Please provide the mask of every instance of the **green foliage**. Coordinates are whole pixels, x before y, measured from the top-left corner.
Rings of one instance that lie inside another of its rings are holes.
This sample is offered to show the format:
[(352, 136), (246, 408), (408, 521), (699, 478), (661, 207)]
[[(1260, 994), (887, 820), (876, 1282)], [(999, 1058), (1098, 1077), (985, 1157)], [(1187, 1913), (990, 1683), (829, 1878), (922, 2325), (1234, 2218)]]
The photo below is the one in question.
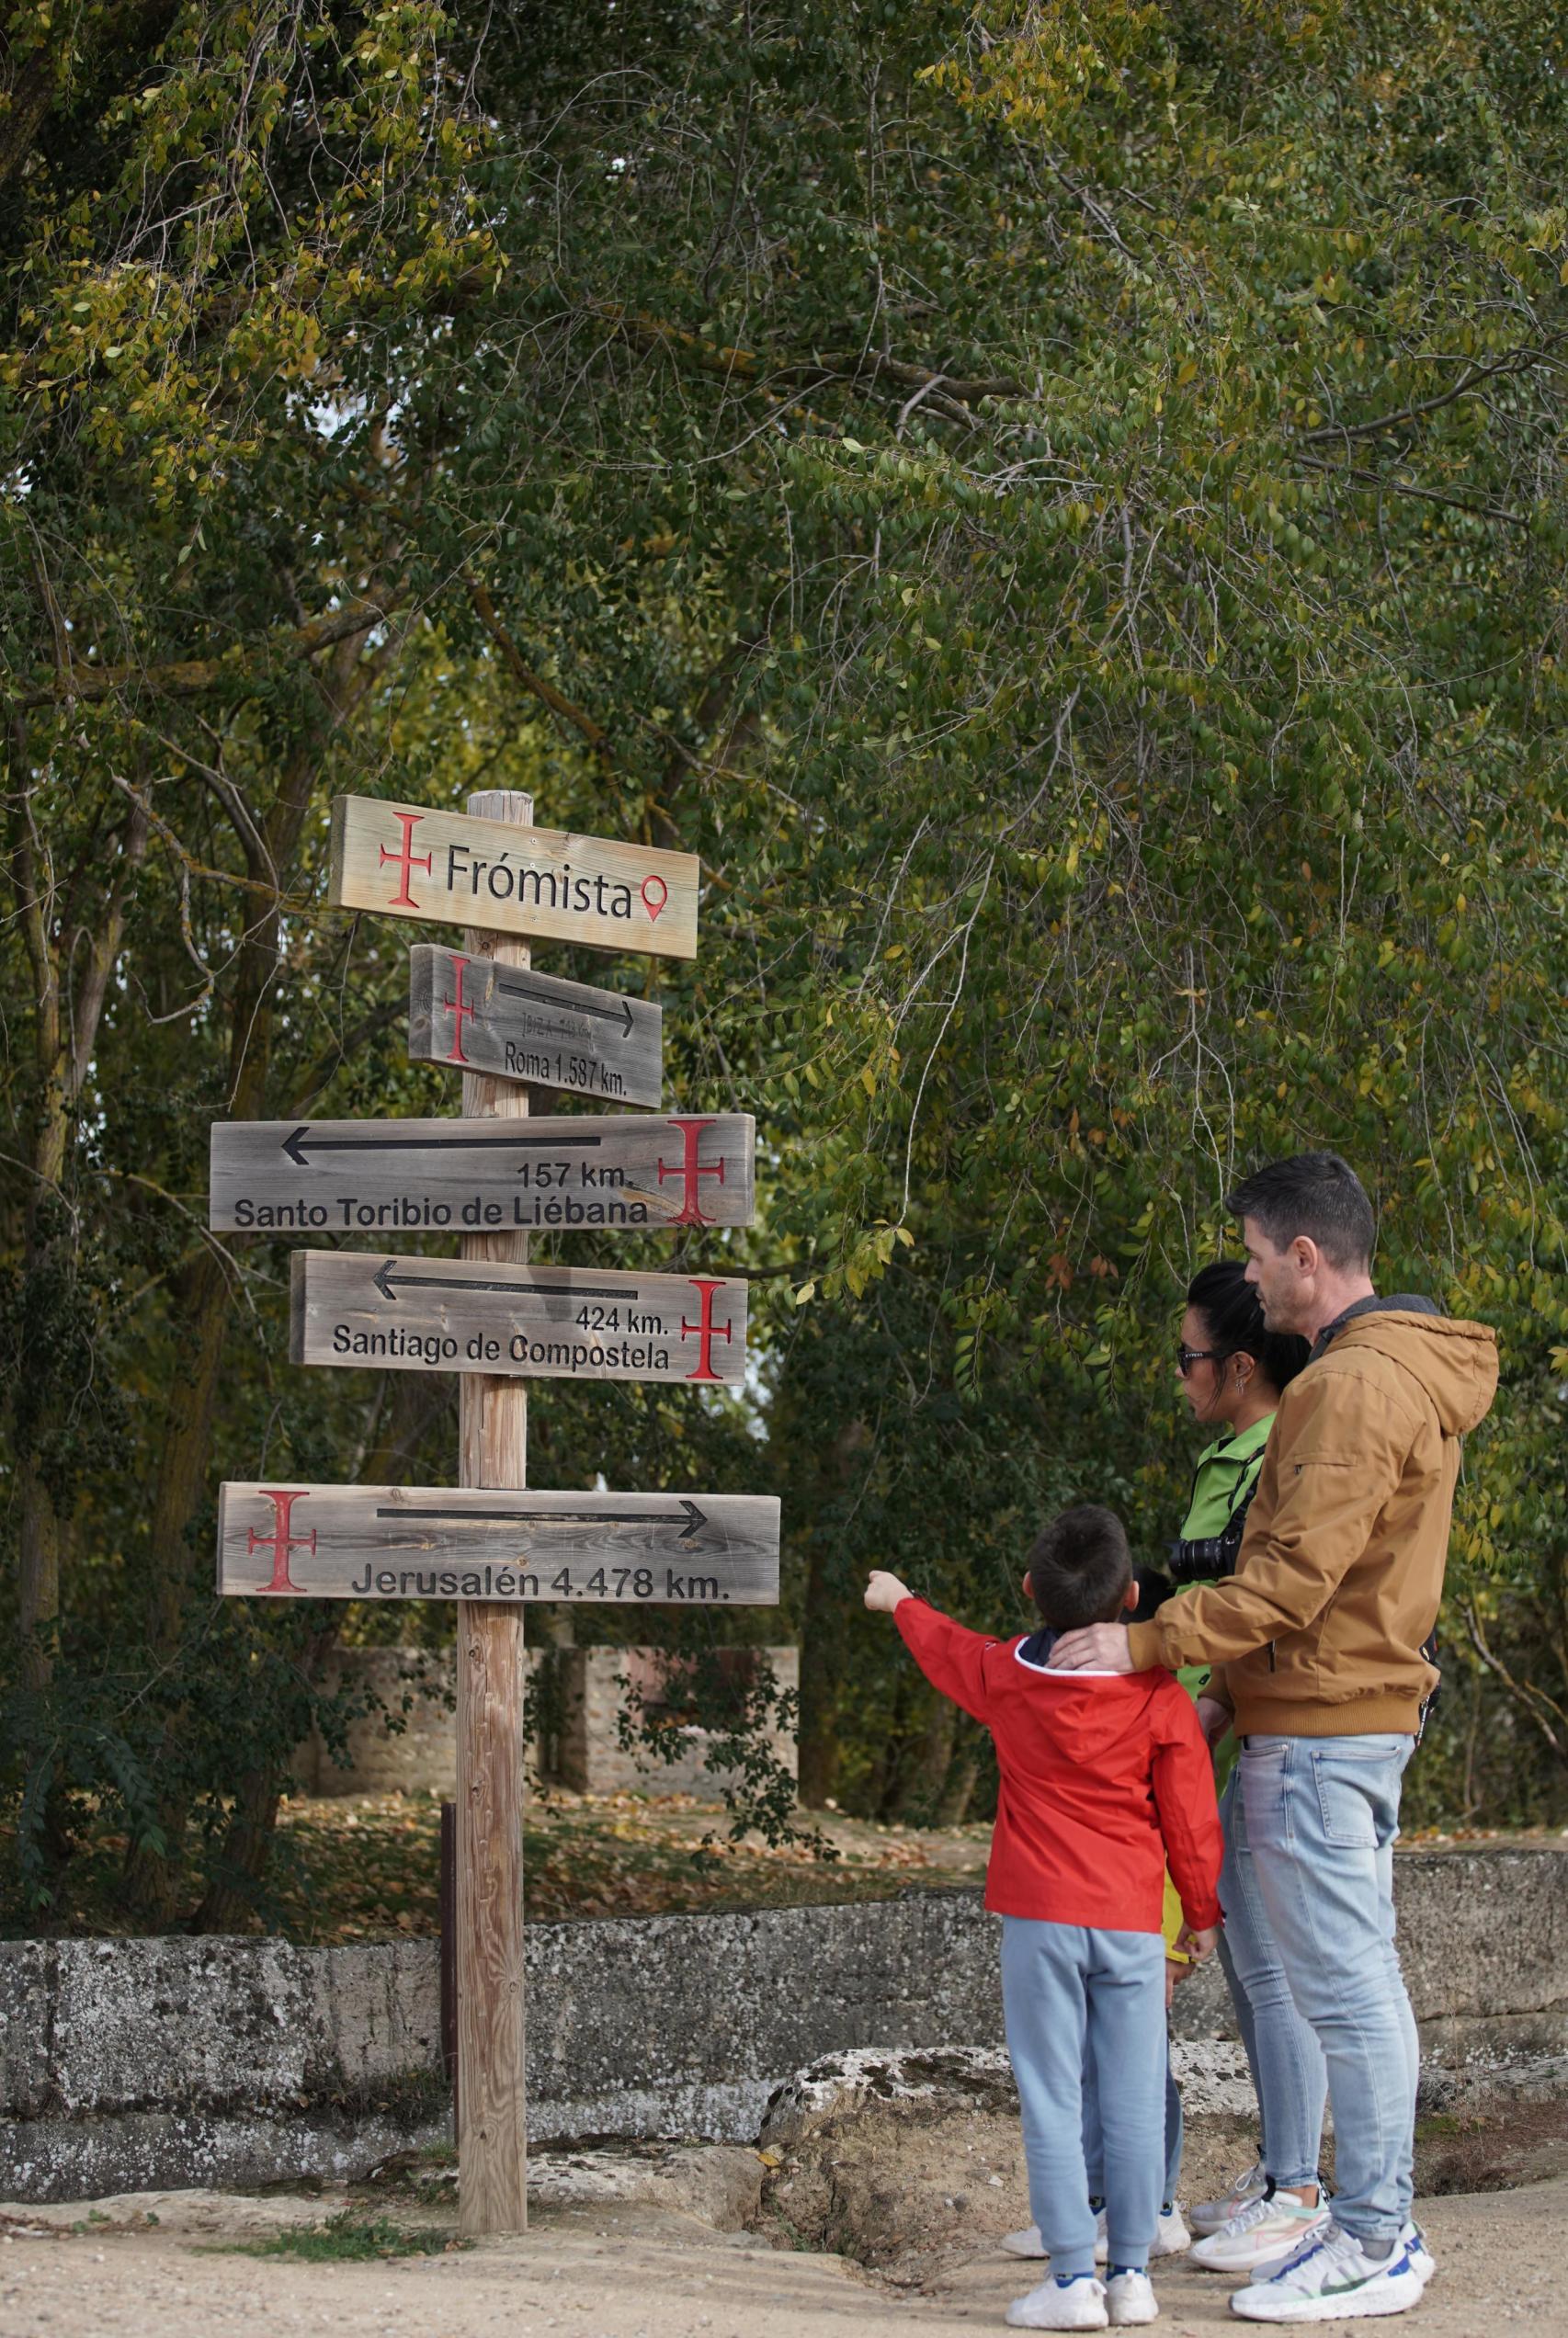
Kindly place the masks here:
[(287, 2228), (256, 2242), (221, 2244), (225, 2251), (259, 2257), (289, 2256), (313, 2263), (361, 2261), (440, 2254), (472, 2246), (472, 2242), (459, 2239), (449, 2229), (402, 2226), (387, 2215), (369, 2215), (350, 2207), (312, 2226)]
[[(1070, 1492), (1116, 1501), (1146, 1555), (1171, 1531), (1189, 1460), (1165, 1380), (1171, 1320), (1190, 1268), (1225, 1246), (1225, 1186), (1259, 1155), (1332, 1142), (1363, 1170), (1383, 1217), (1380, 1275), (1499, 1324), (1505, 1390), (1466, 1463), (1449, 1628), (1548, 1765), (1520, 1807), (1545, 1808), (1568, 1753), (1563, 1049), (1565, 118), (1562, 29), (1514, 0), (1346, 12), (1090, 0), (1016, 9), (548, 6), (495, 18), (414, 0), (375, 12), (78, 7), (64, 30), (24, 11), (10, 35), (0, 409), (0, 632), (8, 727), (7, 1108), (19, 1141), (0, 1169), (8, 1541), (24, 1661), (3, 1755), (41, 1902), (93, 1805), (111, 1807), (164, 1877), (144, 1920), (220, 1922), (265, 1901), (269, 1799), (304, 1728), (344, 1724), (324, 1685), (333, 1631), (446, 1630), (438, 1613), (305, 1621), (211, 1600), (205, 1580), (216, 1481), (264, 1469), (439, 1481), (451, 1465), (450, 1387), (289, 1368), (283, 1246), (205, 1239), (205, 1125), (225, 1115), (446, 1109), (440, 1075), (403, 1057), (403, 934), (322, 908), (327, 801), (341, 788), (458, 805), (474, 785), (531, 787), (550, 823), (700, 850), (710, 874), (699, 963), (661, 972), (673, 1095), (758, 1115), (764, 1222), (682, 1254), (751, 1272), (760, 1375), (741, 1399), (549, 1387), (535, 1408), (535, 1480), (781, 1491), (811, 1793), (931, 1812), (984, 1795), (980, 1749), (933, 1714), (855, 1605), (864, 1564), (886, 1560), (977, 1620), (1003, 1624), (1032, 1520)], [(712, 1625), (668, 1619), (687, 1661)]]

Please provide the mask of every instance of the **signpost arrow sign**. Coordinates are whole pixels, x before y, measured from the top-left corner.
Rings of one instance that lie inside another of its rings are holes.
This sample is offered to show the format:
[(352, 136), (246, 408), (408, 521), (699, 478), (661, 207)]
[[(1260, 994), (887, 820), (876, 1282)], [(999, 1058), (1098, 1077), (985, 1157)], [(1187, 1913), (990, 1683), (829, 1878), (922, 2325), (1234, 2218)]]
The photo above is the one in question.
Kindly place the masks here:
[(662, 1089), (662, 1009), (655, 1004), (423, 943), (410, 949), (409, 1053), (415, 1059), (566, 1090), (607, 1103), (659, 1104)]
[(653, 1380), (735, 1386), (744, 1379), (748, 1289), (744, 1280), (527, 1265), (506, 1269), (485, 1262), (407, 1260), (340, 1251), (295, 1252), (291, 1263), (291, 1359), (301, 1364), (602, 1380)]
[(754, 1214), (755, 1123), (743, 1115), (578, 1116), (517, 1119), (219, 1123), (211, 1130), (210, 1224), (215, 1231), (333, 1232), (506, 1231), (750, 1224)]
[(372, 1599), (446, 1598), (524, 1603), (540, 1600), (685, 1605), (774, 1604), (778, 1595), (779, 1504), (769, 1496), (544, 1492), (533, 1490), (362, 1487), (251, 1482), (223, 1484), (220, 1494), (217, 1589), (224, 1595)]
[(700, 863), (690, 855), (370, 799), (342, 795), (333, 801), (328, 899), (339, 906), (599, 948), (688, 959), (696, 957)]

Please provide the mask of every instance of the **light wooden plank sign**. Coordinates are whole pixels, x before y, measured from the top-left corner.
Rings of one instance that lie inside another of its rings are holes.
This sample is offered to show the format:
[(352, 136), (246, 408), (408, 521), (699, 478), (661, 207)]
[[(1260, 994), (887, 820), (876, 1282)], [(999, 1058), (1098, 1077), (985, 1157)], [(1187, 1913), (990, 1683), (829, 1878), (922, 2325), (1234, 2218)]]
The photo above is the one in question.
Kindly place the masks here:
[(661, 1100), (663, 1078), (662, 1010), (656, 1004), (422, 943), (410, 949), (410, 1058), (568, 1091), (603, 1102), (656, 1106)]
[(378, 1487), (253, 1483), (224, 1483), (220, 1493), (217, 1589), (229, 1595), (359, 1599), (455, 1599), (521, 1605), (539, 1602), (776, 1605), (778, 1591), (779, 1503), (774, 1497), (554, 1492), (483, 1488)]
[(700, 863), (695, 856), (361, 797), (339, 796), (333, 802), (328, 898), (336, 906), (606, 949), (688, 959), (696, 957)]
[(291, 1263), (291, 1360), (299, 1364), (565, 1378), (590, 1380), (655, 1380), (737, 1385), (744, 1376), (747, 1288), (744, 1280), (404, 1257), (334, 1251), (293, 1253)]
[(210, 1224), (214, 1231), (366, 1233), (633, 1229), (750, 1224), (754, 1212), (755, 1123), (749, 1116), (582, 1116), (494, 1119), (218, 1123), (210, 1131)]

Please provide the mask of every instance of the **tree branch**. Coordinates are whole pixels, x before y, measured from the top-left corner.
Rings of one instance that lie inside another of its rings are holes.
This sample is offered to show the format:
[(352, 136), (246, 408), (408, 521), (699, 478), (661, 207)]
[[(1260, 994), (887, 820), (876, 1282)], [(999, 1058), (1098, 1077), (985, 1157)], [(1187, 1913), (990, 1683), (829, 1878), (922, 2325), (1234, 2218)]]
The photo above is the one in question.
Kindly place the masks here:
[(559, 718), (576, 730), (605, 766), (612, 761), (608, 734), (591, 717), (528, 665), (513, 639), (503, 625), (489, 591), (478, 582), (470, 584), (470, 601), (494, 641), (512, 676)]
[[(251, 661), (236, 664), (222, 655), (148, 666), (108, 666), (76, 661), (44, 684), (33, 684), (15, 693), (12, 703), (26, 708), (74, 701), (102, 701), (122, 689), (142, 689), (174, 698), (199, 695), (231, 681), (248, 678)], [(356, 602), (319, 617), (283, 639), (280, 645), (290, 654), (307, 659), (358, 634), (363, 634), (395, 613), (397, 603)]]
[(1452, 387), (1434, 397), (1368, 422), (1329, 425), (1301, 434), (1302, 444), (1335, 442), (1351, 438), (1379, 437), (1421, 419), (1454, 403), (1483, 380), (1525, 370), (1543, 362), (1551, 362), (1551, 353), (1540, 348), (1517, 350), (1489, 364), (1469, 368)]

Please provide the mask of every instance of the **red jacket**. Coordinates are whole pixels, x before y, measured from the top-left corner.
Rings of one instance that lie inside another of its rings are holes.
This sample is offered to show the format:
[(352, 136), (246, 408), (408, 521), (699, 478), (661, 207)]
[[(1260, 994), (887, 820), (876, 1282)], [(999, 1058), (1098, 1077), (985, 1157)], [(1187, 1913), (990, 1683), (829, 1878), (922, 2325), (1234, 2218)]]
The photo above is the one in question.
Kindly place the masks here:
[(998, 1913), (1085, 1927), (1156, 1933), (1162, 1929), (1165, 1871), (1167, 1864), (1188, 1924), (1203, 1929), (1220, 1923), (1217, 1889), (1222, 1849), (1210, 1758), (1191, 1700), (1168, 1672), (1159, 1669), (1121, 1675), (1051, 1671), (1028, 1660), (1024, 1637), (998, 1641), (967, 1629), (912, 1595), (893, 1611), (901, 1633), (931, 1684), (988, 1728), (995, 1742), (1001, 1778), (984, 1903)]

